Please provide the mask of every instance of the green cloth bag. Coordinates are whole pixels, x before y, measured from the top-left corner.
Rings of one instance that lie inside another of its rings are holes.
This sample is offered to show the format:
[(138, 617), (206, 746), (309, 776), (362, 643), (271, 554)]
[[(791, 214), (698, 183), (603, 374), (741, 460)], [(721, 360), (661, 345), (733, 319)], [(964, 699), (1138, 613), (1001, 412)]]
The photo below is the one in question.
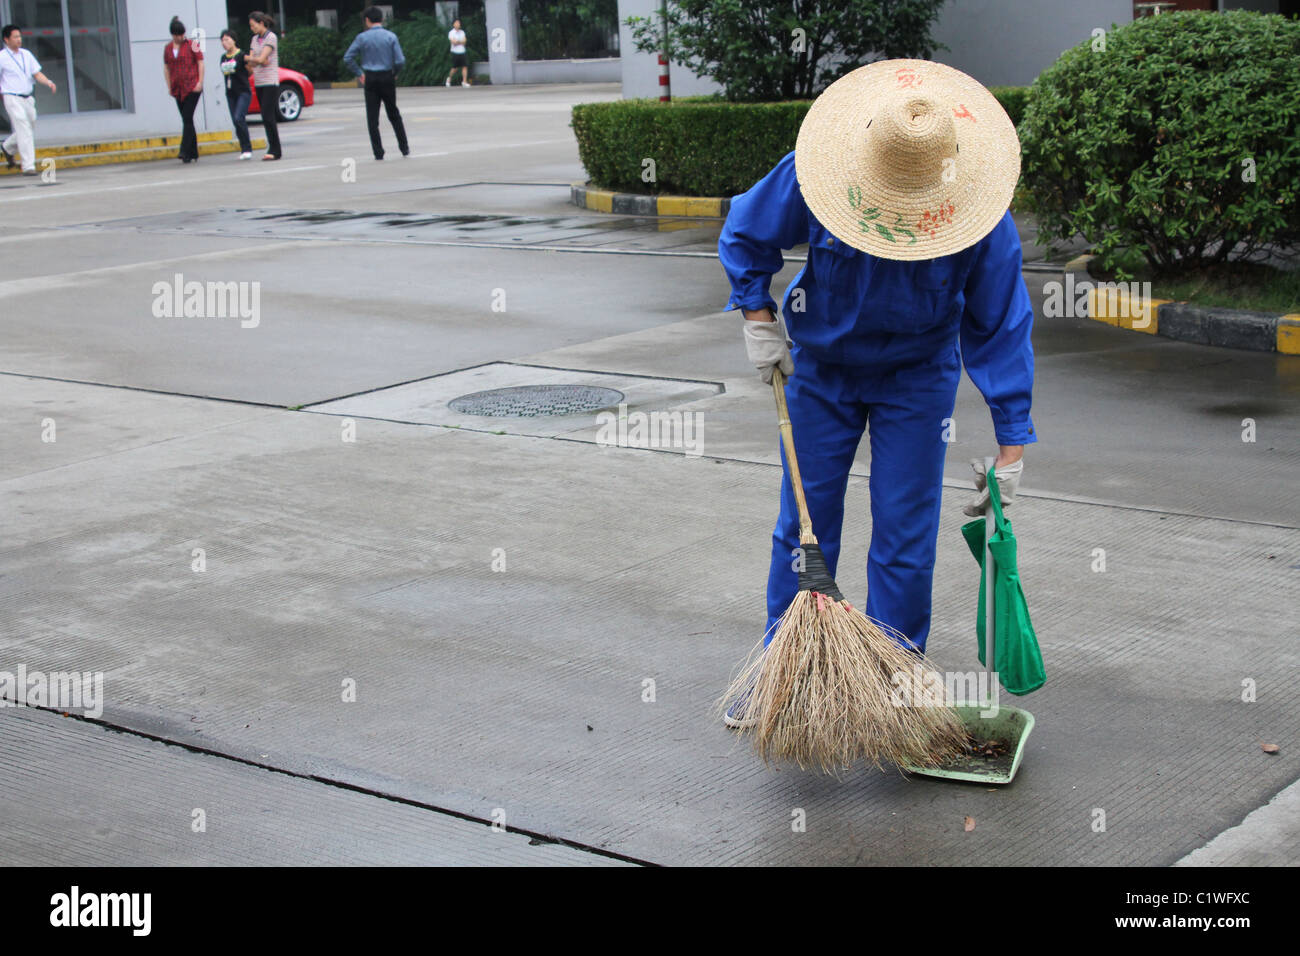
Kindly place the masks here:
[[(1002, 686), (1013, 695), (1025, 695), (1043, 686), (1046, 676), (1038, 642), (1032, 626), (1017, 567), (1017, 545), (1011, 526), (1003, 511), (997, 482), (991, 469), (987, 479), (995, 521), (994, 537), (989, 547), (995, 561), (994, 600), (995, 604), (996, 668)], [(981, 518), (962, 525), (962, 532), (970, 550), (981, 567), (981, 581), (977, 619), (978, 653), (981, 664), (985, 664), (985, 589), (984, 585), (985, 519)]]

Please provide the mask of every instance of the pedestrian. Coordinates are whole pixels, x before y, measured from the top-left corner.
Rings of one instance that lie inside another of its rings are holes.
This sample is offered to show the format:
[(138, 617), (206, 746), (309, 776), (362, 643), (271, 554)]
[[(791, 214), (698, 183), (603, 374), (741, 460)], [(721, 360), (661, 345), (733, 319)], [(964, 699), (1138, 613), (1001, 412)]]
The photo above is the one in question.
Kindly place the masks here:
[(264, 12), (255, 11), (249, 15), (250, 29), (254, 35), (250, 43), (250, 49), (246, 56), (246, 63), (252, 65), (253, 82), (259, 103), (260, 112), (267, 141), (267, 152), (262, 156), (263, 161), (279, 160), (282, 156), (277, 124), (279, 91), (278, 41), (273, 30), (274, 20)]
[[(1020, 151), (1014, 127), (990, 92), (963, 73), (929, 61), (892, 59), (857, 69), (836, 82), (815, 101), (799, 131), (796, 148), (750, 190), (733, 199), (719, 242), (720, 259), (733, 291), (727, 308), (742, 310), (747, 353), (766, 383), (778, 365), (789, 377), (786, 390), (799, 467), (814, 528), (832, 576), (836, 576), (848, 478), (862, 435), (869, 432), (871, 538), (868, 558), (866, 614), (902, 633), (901, 642), (924, 652), (931, 625), (931, 595), (946, 453), (962, 364), (989, 406), (998, 450), (995, 473), (1004, 504), (1012, 502), (1022, 469), (1023, 445), (1037, 441), (1030, 413), (1033, 376), (1032, 307), (1021, 272), (1021, 243), (1008, 206), (1018, 178)], [(787, 470), (773, 536), (767, 592), (767, 636), (797, 592), (800, 537), (796, 504)], [(776, 319), (769, 281), (784, 266), (781, 250), (808, 243), (807, 262), (787, 291), (782, 309), (793, 350)], [(987, 492), (965, 508), (970, 515), (987, 508)], [(729, 726), (745, 724), (728, 715)]]
[(246, 55), (238, 48), (235, 36), (231, 30), (222, 30), (221, 39), (223, 53), (220, 64), (225, 84), (227, 103), (233, 126), (241, 148), (240, 160), (250, 160), (252, 155), (251, 141), (246, 118), (251, 98), (250, 77), (246, 64)]
[(454, 75), (457, 68), (461, 69), (462, 77), (461, 85), (467, 89), (470, 85), (467, 72), (468, 66), (466, 47), (466, 35), (461, 26), (461, 21), (455, 18), (448, 36), (450, 47), (452, 65), (444, 85), (450, 87)]
[(407, 157), (410, 151), (402, 118), (396, 103), (396, 76), (406, 61), (396, 35), (382, 26), (384, 13), (379, 7), (371, 6), (363, 12), (365, 29), (356, 36), (343, 58), (349, 69), (357, 75), (363, 86), (369, 135), (375, 160), (383, 160), (384, 154), (379, 125), (379, 108), (381, 101), (389, 121), (392, 126), (402, 155)]
[(201, 95), (204, 72), (203, 55), (197, 40), (192, 42), (186, 39), (186, 28), (179, 18), (173, 17), (170, 24), (171, 41), (165, 47), (163, 60), (165, 81), (170, 94), (176, 101), (183, 125), (181, 141), (177, 157), (184, 163), (198, 160), (199, 156), (194, 119), (194, 113)]
[(34, 133), (37, 116), (34, 93), (34, 80), (43, 84), (53, 93), (57, 92), (56, 84), (48, 79), (41, 71), (41, 65), (31, 53), (22, 47), (22, 33), (16, 25), (8, 24), (2, 28), (4, 50), (0, 52), (0, 91), (11, 128), (11, 133), (0, 146), (0, 150), (8, 167), (15, 168), (15, 152), (21, 159), (23, 175), (36, 175), (36, 154)]

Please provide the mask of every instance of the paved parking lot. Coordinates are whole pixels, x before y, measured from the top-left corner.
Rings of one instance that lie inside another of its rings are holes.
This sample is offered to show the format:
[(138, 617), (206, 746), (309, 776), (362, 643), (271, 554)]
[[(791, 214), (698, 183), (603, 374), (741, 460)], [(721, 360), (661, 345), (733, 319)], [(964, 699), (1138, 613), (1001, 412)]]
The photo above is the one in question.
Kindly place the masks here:
[[(9, 863), (616, 863), (1171, 864), (1183, 858), (1295, 864), (1298, 823), (1274, 809), (1295, 800), (1300, 615), (1300, 359), (1185, 345), (1074, 319), (1039, 319), (1035, 425), (1015, 520), (1026, 590), (1048, 666), (1048, 686), (1022, 702), (1039, 721), (1017, 782), (999, 791), (861, 770), (843, 781), (764, 769), (709, 712), (762, 626), (767, 552), (780, 475), (770, 394), (748, 367), (713, 245), (718, 223), (614, 218), (568, 205), (568, 184), (583, 177), (567, 115), (572, 103), (617, 97), (616, 86), (401, 90), (414, 157), (370, 160), (359, 90), (326, 90), (301, 121), (282, 128), (285, 160), (268, 168), (231, 157), (66, 171), (55, 184), (0, 183), (7, 227), (0, 239), (0, 448), (0, 669), (102, 671), (105, 697), (96, 723), (31, 708), (0, 708), (0, 742), (15, 759)], [(445, 400), (490, 374), (494, 384), (619, 383), (632, 411), (679, 410), (702, 425), (698, 449), (608, 447), (591, 421), (451, 420)], [(949, 458), (930, 651), (946, 668), (973, 668), (976, 572), (959, 533), (969, 460), (993, 448), (987, 411), (964, 381)], [(855, 602), (864, 596), (869, 458), (863, 447), (851, 484), (840, 584)], [(188, 282), (236, 284), (244, 312), (185, 316)], [(1025, 274), (1036, 302), (1051, 272)], [(793, 810), (806, 811), (807, 832), (791, 831)]]

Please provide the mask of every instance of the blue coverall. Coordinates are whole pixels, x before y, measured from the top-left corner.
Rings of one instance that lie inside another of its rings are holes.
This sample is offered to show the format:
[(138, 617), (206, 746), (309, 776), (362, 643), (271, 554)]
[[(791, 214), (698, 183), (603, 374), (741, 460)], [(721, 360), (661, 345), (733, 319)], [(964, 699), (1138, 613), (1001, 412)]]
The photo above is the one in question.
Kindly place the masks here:
[[(987, 237), (958, 253), (926, 261), (884, 260), (841, 243), (813, 216), (799, 193), (793, 151), (749, 191), (733, 199), (719, 242), (719, 257), (733, 289), (726, 309), (775, 309), (769, 280), (785, 265), (780, 250), (809, 243), (808, 261), (786, 293), (782, 313), (793, 347), (794, 370), (786, 389), (796, 449), (814, 530), (833, 576), (837, 569), (847, 478), (860, 439), (869, 425), (871, 533), (866, 614), (900, 631), (914, 647), (924, 652), (930, 628), (932, 587), (946, 446), (944, 432), (952, 413), (963, 364), (989, 406), (998, 444), (1019, 445), (1036, 442), (1030, 411), (1033, 373), (1032, 308), (1021, 273), (1021, 242), (1009, 211)], [(794, 566), (799, 520), (787, 469), (782, 484), (780, 514), (774, 531), (767, 594), (767, 638), (799, 588)]]

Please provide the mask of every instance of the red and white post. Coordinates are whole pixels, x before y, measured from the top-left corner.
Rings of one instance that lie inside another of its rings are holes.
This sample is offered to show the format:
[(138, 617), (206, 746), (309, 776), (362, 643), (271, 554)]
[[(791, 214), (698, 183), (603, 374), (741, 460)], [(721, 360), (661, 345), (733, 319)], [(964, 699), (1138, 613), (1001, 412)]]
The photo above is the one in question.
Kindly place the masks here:
[(662, 47), (658, 57), (659, 69), (660, 102), (671, 102), (669, 47), (667, 0), (661, 0), (660, 9)]

